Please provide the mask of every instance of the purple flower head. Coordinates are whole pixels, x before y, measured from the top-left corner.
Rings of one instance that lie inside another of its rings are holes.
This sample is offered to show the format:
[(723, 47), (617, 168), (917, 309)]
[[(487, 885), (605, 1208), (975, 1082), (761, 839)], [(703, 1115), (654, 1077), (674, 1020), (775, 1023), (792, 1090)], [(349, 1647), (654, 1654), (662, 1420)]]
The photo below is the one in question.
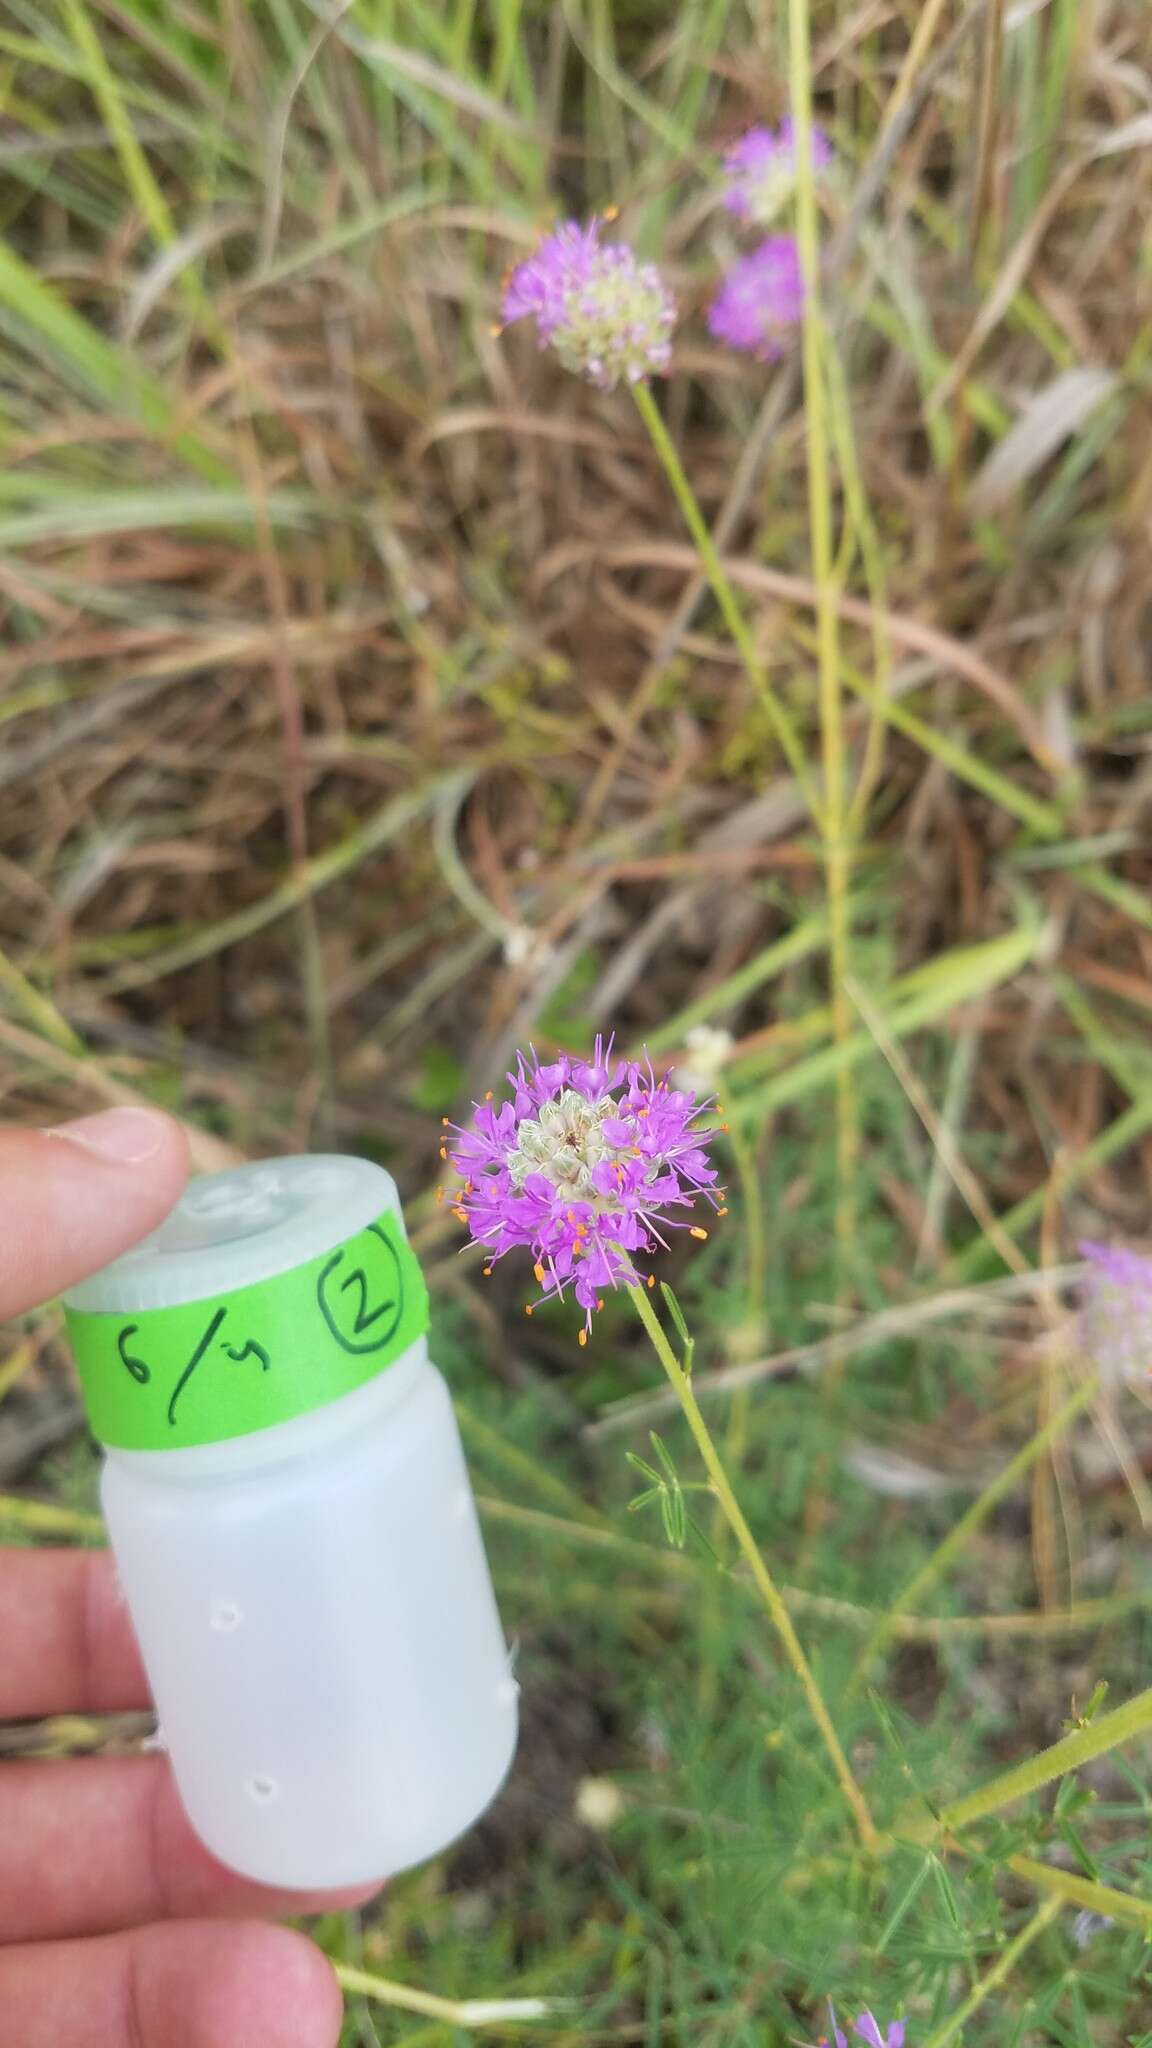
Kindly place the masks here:
[(494, 1260), (519, 1247), (530, 1251), (544, 1296), (563, 1295), (568, 1283), (586, 1314), (582, 1343), (605, 1288), (637, 1282), (630, 1255), (665, 1244), (656, 1220), (666, 1228), (683, 1220), (671, 1212), (692, 1209), (698, 1196), (718, 1207), (717, 1175), (704, 1150), (708, 1134), (695, 1125), (703, 1103), (655, 1078), (650, 1062), (623, 1061), (598, 1036), (590, 1062), (563, 1054), (545, 1065), (532, 1050), (518, 1055), (516, 1071), (508, 1076), (513, 1098), (477, 1105), (471, 1130), (456, 1129), (443, 1151), (462, 1181), (453, 1209)]
[(1109, 1247), (1086, 1241), (1078, 1247), (1090, 1264), (1083, 1280), (1081, 1307), (1081, 1340), (1087, 1354), (1105, 1381), (1146, 1380), (1152, 1372), (1152, 1260), (1126, 1247)]
[(892, 2022), (884, 2034), (870, 2011), (864, 2011), (853, 2023), (853, 2030), (859, 2040), (867, 2048), (904, 2048), (905, 2034), (905, 2023), (901, 2021)]
[(754, 252), (736, 261), (725, 276), (708, 312), (708, 327), (715, 338), (736, 349), (751, 351), (762, 360), (772, 360), (783, 354), (785, 334), (803, 318), (804, 282), (796, 241), (790, 236), (768, 237)]
[[(905, 2024), (902, 2020), (891, 2023), (886, 2033), (882, 2033), (878, 2023), (870, 2011), (864, 2011), (851, 2023), (854, 2037), (867, 2048), (904, 2048), (905, 2036)], [(829, 2014), (833, 2032), (831, 2048), (850, 2048), (849, 2040), (837, 2023), (834, 2011), (830, 2002)]]
[(540, 347), (551, 346), (568, 369), (584, 376), (602, 389), (612, 389), (621, 379), (634, 384), (668, 367), (676, 306), (655, 265), (641, 263), (626, 244), (601, 245), (601, 222), (595, 219), (586, 227), (569, 220), (541, 241), (534, 253), (512, 271), (501, 302), (504, 321), (535, 317)]
[[(796, 182), (797, 147), (794, 123), (786, 118), (777, 131), (763, 126), (754, 127), (726, 152), (723, 165), (727, 182), (723, 201), (728, 210), (743, 220), (766, 226), (777, 216), (790, 197)], [(811, 157), (814, 173), (825, 169), (832, 160), (832, 149), (821, 129), (811, 129)]]

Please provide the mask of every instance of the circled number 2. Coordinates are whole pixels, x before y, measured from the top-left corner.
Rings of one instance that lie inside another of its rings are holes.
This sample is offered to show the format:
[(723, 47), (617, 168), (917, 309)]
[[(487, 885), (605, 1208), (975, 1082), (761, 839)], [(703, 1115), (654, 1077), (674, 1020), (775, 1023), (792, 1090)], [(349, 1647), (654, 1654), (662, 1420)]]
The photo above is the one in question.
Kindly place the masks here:
[(355, 1256), (348, 1247), (342, 1247), (326, 1262), (317, 1279), (317, 1301), (331, 1334), (343, 1350), (356, 1355), (379, 1351), (391, 1341), (401, 1322), (404, 1305), (403, 1277), (399, 1256), (388, 1234), (379, 1223), (368, 1225)]

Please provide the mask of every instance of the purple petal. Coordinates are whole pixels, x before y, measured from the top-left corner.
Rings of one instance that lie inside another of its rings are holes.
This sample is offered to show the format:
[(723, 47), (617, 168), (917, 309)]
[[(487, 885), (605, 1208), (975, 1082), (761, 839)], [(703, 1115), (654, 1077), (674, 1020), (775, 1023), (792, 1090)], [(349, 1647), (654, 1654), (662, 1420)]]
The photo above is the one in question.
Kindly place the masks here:
[(782, 336), (803, 318), (804, 285), (798, 250), (793, 237), (768, 237), (755, 252), (738, 260), (726, 274), (708, 312), (708, 326), (714, 337), (737, 349), (751, 351), (766, 360), (782, 352)]

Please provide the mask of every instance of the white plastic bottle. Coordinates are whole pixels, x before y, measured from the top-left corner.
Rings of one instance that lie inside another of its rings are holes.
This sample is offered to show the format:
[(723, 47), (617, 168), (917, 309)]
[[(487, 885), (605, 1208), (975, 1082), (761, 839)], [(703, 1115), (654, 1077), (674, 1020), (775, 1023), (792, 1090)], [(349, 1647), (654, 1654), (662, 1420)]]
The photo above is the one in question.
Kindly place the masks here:
[(320, 1889), (382, 1878), (438, 1852), (477, 1819), (499, 1788), (516, 1748), (516, 1694), (447, 1387), (426, 1356), (427, 1297), (389, 1174), (362, 1159), (317, 1156), (260, 1163), (193, 1180), (171, 1216), (140, 1246), (70, 1292), (65, 1305), (94, 1432), (106, 1447), (102, 1505), (178, 1785), (192, 1824), (217, 1857), (240, 1872), (275, 1885)]

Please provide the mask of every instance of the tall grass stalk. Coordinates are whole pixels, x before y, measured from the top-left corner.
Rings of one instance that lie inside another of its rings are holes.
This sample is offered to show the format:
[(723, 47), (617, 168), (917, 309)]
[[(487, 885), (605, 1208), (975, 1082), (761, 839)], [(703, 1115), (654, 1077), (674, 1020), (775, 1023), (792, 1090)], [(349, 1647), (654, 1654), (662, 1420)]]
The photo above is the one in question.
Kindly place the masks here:
[[(812, 78), (809, 0), (788, 0), (790, 92), (796, 151), (796, 234), (805, 286), (803, 344), (809, 533), (813, 580), (818, 594), (816, 617), (823, 790), (823, 830), (826, 884), (830, 921), (830, 966), (834, 1044), (845, 1045), (854, 1022), (847, 986), (850, 960), (848, 904), (852, 863), (839, 640), (838, 592), (833, 546), (831, 447), (824, 359), (827, 346), (821, 289), (819, 223), (812, 157)], [(855, 1261), (856, 1191), (859, 1145), (859, 1117), (852, 1065), (844, 1062), (836, 1076), (837, 1177), (836, 1228), (840, 1290), (846, 1291)], [(840, 1375), (838, 1366), (828, 1380), (833, 1391)]]
[(703, 512), (647, 383), (642, 381), (633, 387), (634, 400), (699, 553), (701, 562), (725, 624), (744, 664), (745, 670), (769, 717), (778, 740), (815, 819), (820, 822), (820, 807), (801, 740), (790, 713), (772, 688), (750, 630), (720, 558)]
[[(148, 228), (158, 253), (172, 253), (180, 240), (169, 206), (136, 135), (115, 74), (85, 0), (64, 0), (64, 10), (71, 37), (86, 68), (89, 85), (115, 146), (126, 185)], [(176, 272), (176, 286), (199, 330), (224, 360), (232, 360), (234, 353), (230, 338), (216, 316), (203, 285), (195, 260), (190, 257)]]

